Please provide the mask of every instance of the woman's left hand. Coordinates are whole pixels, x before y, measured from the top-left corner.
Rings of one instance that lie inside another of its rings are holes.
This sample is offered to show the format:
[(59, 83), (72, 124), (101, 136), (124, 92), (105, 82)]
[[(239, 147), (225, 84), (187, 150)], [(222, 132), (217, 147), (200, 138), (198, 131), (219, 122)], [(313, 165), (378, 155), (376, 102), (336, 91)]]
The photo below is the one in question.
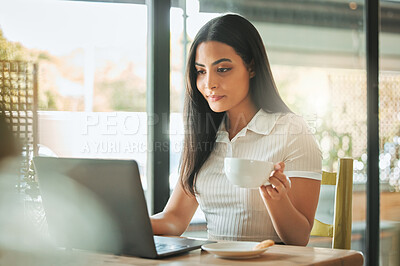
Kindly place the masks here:
[(265, 186), (261, 186), (259, 189), (262, 196), (266, 201), (274, 200), (278, 201), (283, 198), (288, 196), (287, 195), (287, 194), (291, 187), (291, 182), (289, 178), (283, 173), (285, 166), (284, 162), (280, 162), (274, 166), (274, 170), (270, 178), (269, 179), (270, 185)]

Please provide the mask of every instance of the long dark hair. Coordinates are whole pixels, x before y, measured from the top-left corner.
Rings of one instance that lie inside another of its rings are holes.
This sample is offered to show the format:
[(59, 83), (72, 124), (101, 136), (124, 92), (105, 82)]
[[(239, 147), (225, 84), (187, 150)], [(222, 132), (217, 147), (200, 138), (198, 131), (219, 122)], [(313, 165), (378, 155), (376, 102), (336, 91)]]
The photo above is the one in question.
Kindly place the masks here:
[(196, 84), (197, 74), (195, 67), (195, 60), (197, 47), (200, 43), (208, 41), (217, 41), (231, 46), (242, 59), (247, 67), (251, 65), (256, 75), (250, 79), (250, 92), (252, 100), (256, 107), (260, 108), (269, 113), (275, 113), (279, 112), (286, 113), (291, 111), (281, 98), (278, 92), (272, 75), (267, 56), (261, 37), (255, 27), (246, 19), (239, 15), (233, 14), (228, 14), (213, 19), (206, 23), (197, 34), (190, 48), (186, 70), (186, 91), (184, 111), (185, 116), (185, 128), (184, 147), (181, 160), (180, 177), (180, 181), (186, 192), (195, 195), (195, 191), (196, 175), (210, 155), (215, 145), (216, 135), (220, 124), (226, 112), (216, 113), (211, 110), (206, 100), (199, 91)]

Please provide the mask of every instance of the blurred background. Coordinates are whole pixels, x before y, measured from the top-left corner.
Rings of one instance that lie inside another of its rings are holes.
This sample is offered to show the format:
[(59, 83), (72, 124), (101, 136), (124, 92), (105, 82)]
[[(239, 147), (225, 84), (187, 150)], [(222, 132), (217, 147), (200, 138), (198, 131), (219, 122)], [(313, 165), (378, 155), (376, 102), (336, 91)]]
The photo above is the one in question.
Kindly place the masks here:
[[(29, 145), (22, 145), (23, 154), (26, 158), (26, 167), (17, 187), (28, 195), (29, 202), (40, 202), (40, 196), (35, 183), (34, 172), (29, 162), (30, 154), (64, 157), (136, 159), (139, 163), (143, 186), (147, 192), (148, 179), (146, 174), (147, 154), (147, 126), (146, 101), (148, 70), (147, 52), (148, 26), (147, 7), (144, 0), (119, 1), (124, 3), (109, 3), (102, 1), (6, 0), (0, 2), (0, 61), (3, 106), (13, 117), (9, 121)], [(228, 12), (240, 13), (254, 24), (262, 36), (280, 94), (291, 109), (305, 118), (315, 135), (323, 153), (323, 171), (336, 171), (338, 157), (350, 157), (354, 159), (353, 234), (352, 249), (364, 250), (366, 199), (365, 189), (367, 153), (367, 128), (364, 1), (334, 0), (218, 0), (173, 0), (170, 15), (170, 168), (169, 180), (171, 192), (177, 181), (180, 155), (182, 150), (183, 130), (184, 67), (191, 42), (202, 25), (212, 18)], [(400, 14), (400, 0), (385, 1), (381, 0), (379, 100), (381, 209), (381, 265), (400, 265)], [(186, 235), (205, 236), (205, 222), (202, 212), (198, 210)], [(34, 212), (40, 228), (44, 223), (40, 203)], [(330, 246), (329, 239), (312, 239), (309, 245)], [(6, 94), (6, 90), (19, 92)]]

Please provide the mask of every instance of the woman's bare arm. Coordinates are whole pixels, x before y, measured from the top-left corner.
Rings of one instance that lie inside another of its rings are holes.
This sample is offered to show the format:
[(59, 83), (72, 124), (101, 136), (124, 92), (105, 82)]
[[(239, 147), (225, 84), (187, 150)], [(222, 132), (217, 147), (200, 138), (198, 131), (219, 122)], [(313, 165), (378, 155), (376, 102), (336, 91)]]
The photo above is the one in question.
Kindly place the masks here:
[(159, 235), (181, 235), (185, 231), (189, 224), (198, 206), (198, 203), (195, 197), (185, 192), (180, 182), (178, 182), (166, 206), (163, 211), (154, 215), (150, 218), (154, 234)]
[(284, 163), (282, 170), (278, 173), (274, 175), (276, 179), (270, 177), (270, 181), (276, 188), (272, 188), (271, 186), (261, 187), (261, 192), (265, 204), (271, 217), (275, 229), (280, 238), (287, 244), (300, 245), (307, 245), (313, 224), (319, 197), (320, 185), (320, 181), (306, 178), (290, 178), (290, 182), (282, 172), (284, 167)]

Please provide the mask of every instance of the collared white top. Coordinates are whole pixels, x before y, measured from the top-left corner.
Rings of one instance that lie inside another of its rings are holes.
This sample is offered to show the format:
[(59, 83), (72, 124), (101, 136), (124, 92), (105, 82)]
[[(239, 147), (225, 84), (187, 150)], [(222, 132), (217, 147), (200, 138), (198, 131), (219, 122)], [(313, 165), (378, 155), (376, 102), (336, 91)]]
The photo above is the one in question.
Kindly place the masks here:
[(268, 113), (260, 109), (249, 123), (231, 141), (226, 130), (224, 120), (221, 124), (217, 133), (216, 144), (210, 156), (198, 173), (196, 181), (197, 200), (206, 217), (209, 239), (221, 240), (261, 241), (267, 239), (272, 239), (279, 242), (281, 241), (274, 228), (268, 212), (263, 202), (258, 189), (252, 189), (242, 188), (232, 185), (226, 177), (224, 171), (224, 157), (232, 157), (266, 161), (277, 163), (281, 161), (285, 162), (285, 174), (289, 177), (300, 177), (321, 180), (322, 155), (314, 137), (306, 123), (301, 117), (293, 114)]

